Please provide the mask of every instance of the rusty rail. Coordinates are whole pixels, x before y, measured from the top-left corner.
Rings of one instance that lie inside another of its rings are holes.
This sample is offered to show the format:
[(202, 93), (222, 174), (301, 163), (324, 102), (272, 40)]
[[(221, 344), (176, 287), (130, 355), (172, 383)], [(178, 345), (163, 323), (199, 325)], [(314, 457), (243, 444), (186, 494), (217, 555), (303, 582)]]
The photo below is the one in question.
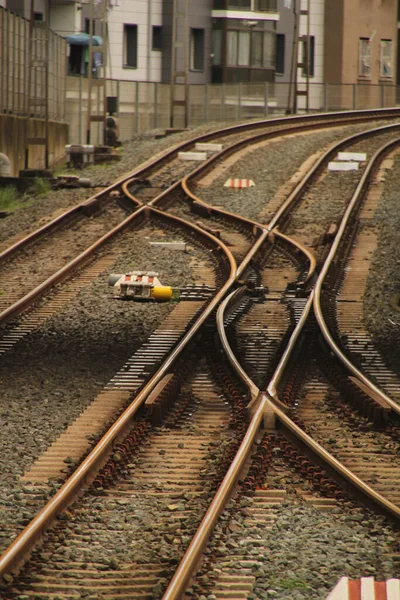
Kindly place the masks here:
[[(148, 396), (168, 372), (182, 352), (193, 338), (224, 296), (234, 281), (236, 270), (236, 263), (234, 257), (225, 245), (215, 237), (196, 226), (185, 222), (186, 227), (190, 226), (197, 234), (208, 239), (222, 250), (229, 262), (230, 274), (226, 282), (155, 374), (134, 399), (130, 406), (126, 409), (73, 474), (48, 503), (14, 541), (0, 558), (0, 576), (16, 568), (54, 520), (57, 514), (69, 504), (83, 486), (90, 484), (98, 470), (104, 463), (108, 454), (119, 435), (124, 429)], [(159, 214), (173, 222), (183, 222), (180, 218), (167, 215), (153, 208), (145, 207), (147, 211)]]
[(347, 208), (344, 215), (327, 258), (315, 285), (314, 304), (314, 310), (319, 326), (324, 337), (331, 349), (348, 370), (358, 378), (371, 390), (376, 394), (390, 406), (395, 413), (400, 414), (400, 406), (383, 392), (358, 369), (354, 366), (337, 345), (330, 332), (322, 312), (321, 304), (320, 300), (323, 283), (334, 258), (347, 226), (352, 212), (354, 208), (360, 200), (362, 193), (366, 188), (370, 179), (375, 164), (380, 157), (385, 154), (393, 147), (400, 144), (400, 140), (396, 140), (388, 143), (378, 150), (370, 160)]

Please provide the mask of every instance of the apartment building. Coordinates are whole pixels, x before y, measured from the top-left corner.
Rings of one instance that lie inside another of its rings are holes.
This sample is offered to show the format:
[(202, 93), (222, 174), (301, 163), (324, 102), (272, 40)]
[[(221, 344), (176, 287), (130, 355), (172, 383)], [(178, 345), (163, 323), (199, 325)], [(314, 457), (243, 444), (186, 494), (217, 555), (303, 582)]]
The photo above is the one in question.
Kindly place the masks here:
[[(295, 78), (299, 92), (303, 90), (307, 80), (313, 84), (392, 84), (400, 82), (400, 67), (397, 59), (399, 30), (398, 25), (399, 0), (204, 0), (192, 3), (187, 0), (102, 0), (108, 3), (107, 13), (109, 45), (107, 61), (107, 77), (122, 80), (171, 82), (172, 53), (176, 52), (175, 71), (182, 71), (186, 67), (188, 83), (208, 83), (265, 82), (289, 83)], [(49, 0), (50, 28), (64, 37), (78, 32), (90, 32), (90, 0)], [(0, 0), (0, 5), (26, 18), (30, 17), (31, 0)], [(41, 21), (44, 17), (46, 0), (34, 0), (34, 18)], [(95, 18), (93, 28), (95, 35), (102, 36), (101, 23)], [(98, 10), (100, 0), (93, 0), (94, 16)], [(293, 50), (298, 36), (297, 53), (293, 60)], [(179, 19), (177, 15), (186, 11), (186, 17)]]

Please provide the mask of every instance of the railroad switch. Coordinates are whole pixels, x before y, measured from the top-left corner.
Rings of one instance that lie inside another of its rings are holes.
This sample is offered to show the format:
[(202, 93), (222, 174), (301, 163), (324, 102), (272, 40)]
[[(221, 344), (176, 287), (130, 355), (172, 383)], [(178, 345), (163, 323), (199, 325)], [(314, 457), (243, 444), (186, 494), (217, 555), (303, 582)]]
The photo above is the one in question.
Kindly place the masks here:
[(173, 292), (171, 287), (162, 285), (158, 277), (159, 273), (151, 271), (134, 271), (124, 274), (114, 274), (110, 275), (108, 283), (114, 288), (114, 297), (122, 299), (129, 299), (137, 301), (170, 301)]

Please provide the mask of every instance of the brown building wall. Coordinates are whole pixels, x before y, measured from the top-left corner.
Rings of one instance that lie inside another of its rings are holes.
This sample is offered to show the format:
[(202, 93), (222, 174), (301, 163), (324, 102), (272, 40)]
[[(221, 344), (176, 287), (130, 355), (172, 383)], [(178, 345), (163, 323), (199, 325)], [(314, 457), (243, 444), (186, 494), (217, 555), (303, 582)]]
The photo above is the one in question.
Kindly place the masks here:
[(325, 47), (324, 68), (324, 79), (326, 83), (340, 83), (342, 76), (343, 48), (343, 36), (344, 28), (343, 24), (344, 16), (344, 0), (326, 0), (325, 13), (325, 22), (324, 26), (325, 38), (324, 49)]
[[(18, 176), (20, 170), (25, 168), (25, 146), (27, 133), (26, 123), (26, 119), (11, 115), (0, 115), (0, 152), (5, 154), (9, 159), (11, 163), (11, 176)], [(50, 166), (62, 158), (65, 154), (65, 146), (68, 142), (68, 125), (64, 123), (59, 123), (50, 121), (48, 125), (49, 137), (49, 162)], [(31, 146), (29, 154), (29, 168), (44, 169), (44, 146)], [(42, 137), (44, 134), (44, 122), (39, 120), (30, 120), (29, 133), (29, 137)]]
[[(325, 81), (329, 83), (362, 83), (371, 84), (394, 83), (396, 70), (397, 24), (397, 0), (326, 0), (325, 34), (326, 38)], [(393, 60), (392, 79), (380, 78), (380, 54), (381, 40), (393, 40)], [(371, 38), (372, 35), (371, 48), (371, 78), (359, 77), (359, 38)]]

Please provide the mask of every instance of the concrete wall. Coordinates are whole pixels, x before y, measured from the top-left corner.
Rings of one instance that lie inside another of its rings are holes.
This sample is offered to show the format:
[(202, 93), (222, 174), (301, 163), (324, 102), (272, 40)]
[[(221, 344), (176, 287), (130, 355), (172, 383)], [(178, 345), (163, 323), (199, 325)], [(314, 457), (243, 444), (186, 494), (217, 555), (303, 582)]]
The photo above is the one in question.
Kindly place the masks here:
[[(212, 21), (211, 17), (212, 5), (212, 0), (204, 0), (201, 2), (194, 2), (189, 5), (187, 21), (189, 31), (186, 32), (188, 47), (188, 66), (190, 66), (190, 37), (189, 33), (191, 28), (204, 29), (205, 38), (204, 43), (204, 67), (203, 71), (192, 71), (189, 67), (188, 76), (188, 84), (208, 83), (211, 79), (211, 55), (212, 47), (211, 37)], [(170, 83), (171, 73), (172, 47), (173, 42), (172, 35), (172, 29), (173, 25), (172, 20), (173, 4), (173, 0), (166, 0), (163, 4), (163, 27), (165, 35), (164, 39), (165, 43), (163, 50), (162, 75), (161, 81), (165, 83)], [(183, 43), (185, 38), (184, 21), (183, 17), (177, 19), (177, 39), (178, 43)], [(183, 47), (178, 49), (177, 54), (177, 58), (176, 71), (184, 71)], [(183, 0), (178, 2), (177, 11), (183, 11)]]
[[(1, 5), (18, 15), (27, 19), (30, 19), (30, 0), (5, 0), (4, 4)], [(44, 13), (45, 5), (44, 0), (35, 0), (34, 7), (34, 12), (39, 13)]]
[[(152, 25), (159, 26), (163, 25), (162, 18), (162, 0), (124, 0), (120, 6), (115, 6), (108, 11), (109, 52), (107, 56), (107, 78), (131, 81), (161, 81), (161, 59), (162, 52), (158, 50), (152, 50)], [(138, 26), (138, 43), (137, 68), (129, 67), (124, 67), (124, 24)], [(89, 17), (89, 7), (83, 5), (81, 27), (84, 31), (84, 19)], [(98, 29), (99, 25), (96, 25), (96, 34), (101, 35)]]
[(69, 5), (50, 5), (50, 28), (58, 34), (64, 37), (81, 31), (81, 10), (78, 10), (78, 4), (72, 3)]
[(278, 83), (288, 83), (290, 80), (292, 58), (293, 40), (294, 18), (293, 10), (284, 6), (284, 0), (278, 0), (279, 20), (276, 25), (276, 33), (285, 35), (285, 49), (284, 72), (283, 74), (277, 73), (275, 75), (275, 81)]
[[(5, 154), (9, 157), (11, 164), (11, 176), (18, 176), (20, 170), (25, 168), (25, 146), (27, 134), (31, 137), (40, 137), (44, 135), (44, 122), (39, 120), (30, 120), (28, 130), (26, 126), (27, 120), (21, 117), (9, 115), (0, 114), (0, 152)], [(53, 122), (49, 122), (49, 162), (50, 166), (60, 159), (65, 155), (65, 146), (68, 142), (68, 125), (64, 123)], [(31, 146), (29, 154), (29, 168), (44, 168), (44, 146)]]

